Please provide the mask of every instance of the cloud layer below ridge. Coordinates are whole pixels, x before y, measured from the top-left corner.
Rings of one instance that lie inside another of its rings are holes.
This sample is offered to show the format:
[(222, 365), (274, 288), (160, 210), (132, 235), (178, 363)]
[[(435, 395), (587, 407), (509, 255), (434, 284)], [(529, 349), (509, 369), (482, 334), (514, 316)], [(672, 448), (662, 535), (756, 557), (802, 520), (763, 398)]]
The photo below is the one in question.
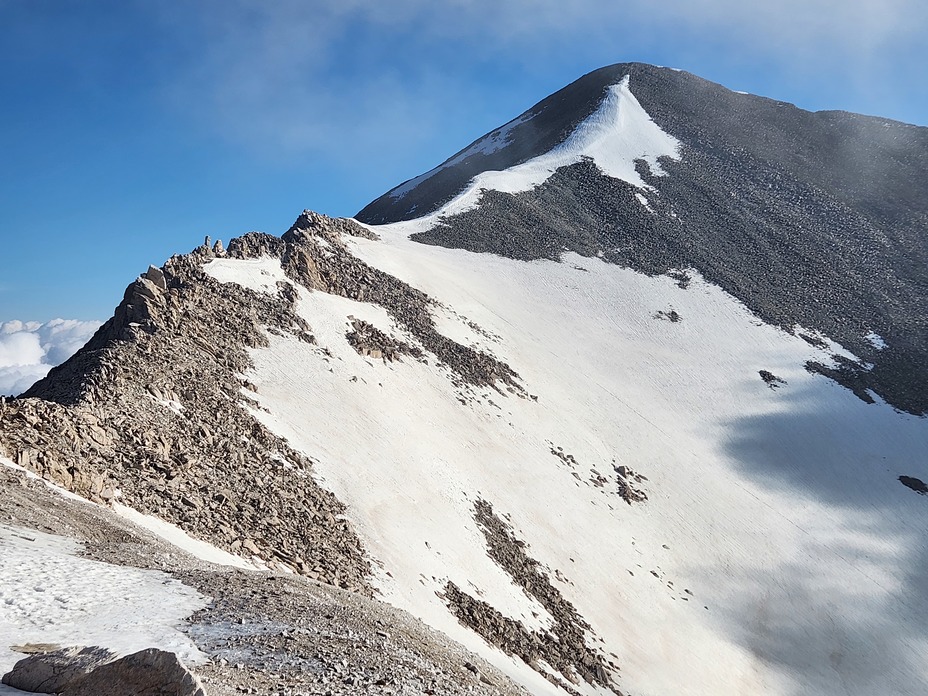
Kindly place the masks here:
[(46, 322), (24, 322), (16, 320), (0, 323), (0, 395), (19, 395), (46, 375), (51, 368), (62, 363), (83, 346), (101, 325), (100, 321), (87, 321), (56, 319)]

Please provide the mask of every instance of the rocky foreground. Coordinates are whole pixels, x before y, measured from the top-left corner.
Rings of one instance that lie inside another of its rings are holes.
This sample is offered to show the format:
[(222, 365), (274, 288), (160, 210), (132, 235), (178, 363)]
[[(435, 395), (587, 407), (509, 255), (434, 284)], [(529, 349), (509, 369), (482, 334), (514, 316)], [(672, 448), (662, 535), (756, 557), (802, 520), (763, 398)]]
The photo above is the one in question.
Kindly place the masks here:
[[(25, 470), (103, 507), (64, 502), (24, 473), (5, 470), (3, 522), (65, 534), (83, 541), (87, 555), (103, 561), (164, 570), (213, 600), (190, 621), (190, 635), (210, 661), (193, 667), (208, 693), (517, 693), (506, 678), (409, 617), (372, 599), (370, 563), (338, 500), (313, 479), (313, 462), (263, 427), (250, 412), (258, 405), (248, 397), (248, 349), (266, 344), (268, 333), (288, 333), (313, 346), (312, 328), (294, 312), (294, 287), (281, 283), (275, 296), (210, 278), (201, 268), (213, 258), (279, 258), (291, 280), (307, 288), (382, 305), (440, 362), (455, 385), (492, 385), (519, 394), (518, 375), (494, 358), (441, 336), (432, 324), (429, 297), (348, 254), (341, 235), (371, 235), (359, 225), (306, 212), (283, 238), (254, 233), (232, 241), (227, 249), (207, 242), (190, 254), (171, 258), (162, 268), (152, 267), (129, 287), (114, 316), (77, 355), (19, 398), (0, 403), (0, 452)], [(116, 502), (172, 523), (193, 536), (268, 569), (260, 572), (216, 568), (166, 550), (164, 543), (116, 519), (103, 508)], [(357, 320), (346, 334), (346, 341), (362, 354), (375, 358), (424, 360), (422, 351)]]
[[(200, 662), (183, 666), (162, 653), (155, 661), (161, 676), (189, 672), (190, 680), (175, 679), (145, 685), (137, 665), (119, 663), (104, 650), (94, 650), (93, 673), (110, 663), (93, 681), (82, 677), (62, 692), (69, 695), (118, 693), (229, 696), (246, 693), (291, 695), (306, 694), (525, 694), (493, 667), (405, 613), (374, 600), (290, 573), (233, 569), (206, 563), (112, 513), (104, 506), (68, 499), (28, 473), (0, 466), (0, 525), (14, 527), (27, 536), (29, 530), (64, 535), (81, 541), (84, 557), (107, 563), (158, 571), (184, 583), (207, 598), (205, 607), (190, 617), (184, 630), (204, 656)], [(32, 663), (32, 669), (21, 669), (4, 683), (21, 687), (29, 683), (15, 679), (36, 674), (35, 663), (55, 659), (55, 651), (76, 647), (50, 644), (23, 644), (13, 647)], [(67, 653), (71, 661), (58, 657), (58, 666), (72, 663), (80, 648), (97, 646), (78, 646)], [(121, 598), (111, 597), (115, 609)], [(105, 675), (108, 690), (101, 688)]]

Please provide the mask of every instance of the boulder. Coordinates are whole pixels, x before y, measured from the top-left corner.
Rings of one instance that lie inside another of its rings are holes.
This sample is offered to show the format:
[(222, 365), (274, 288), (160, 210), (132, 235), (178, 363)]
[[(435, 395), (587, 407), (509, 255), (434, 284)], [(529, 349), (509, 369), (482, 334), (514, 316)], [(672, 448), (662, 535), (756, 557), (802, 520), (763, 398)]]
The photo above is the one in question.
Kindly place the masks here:
[(2, 677), (2, 683), (23, 691), (39, 693), (60, 693), (72, 682), (84, 676), (96, 668), (117, 658), (116, 654), (99, 647), (81, 647), (77, 646), (29, 655), (17, 662), (11, 671)]
[(149, 648), (103, 665), (68, 684), (62, 692), (63, 696), (125, 696), (129, 694), (136, 696), (206, 696), (202, 686), (197, 678), (185, 667), (174, 653), (153, 648)]
[(151, 282), (161, 290), (167, 290), (167, 284), (165, 276), (162, 270), (156, 266), (150, 265), (148, 269), (142, 276)]

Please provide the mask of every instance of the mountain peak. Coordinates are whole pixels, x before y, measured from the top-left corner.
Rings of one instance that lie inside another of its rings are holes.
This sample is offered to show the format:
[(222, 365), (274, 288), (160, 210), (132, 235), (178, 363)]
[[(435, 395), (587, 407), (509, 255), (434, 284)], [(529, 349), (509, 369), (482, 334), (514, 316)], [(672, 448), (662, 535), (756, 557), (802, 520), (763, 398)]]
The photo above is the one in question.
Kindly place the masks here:
[[(632, 693), (863, 695), (924, 692), (928, 671), (918, 647), (928, 636), (926, 568), (928, 407), (928, 200), (928, 130), (851, 114), (806, 112), (785, 103), (736, 93), (681, 71), (624, 63), (591, 73), (467, 148), (447, 163), (371, 204), (394, 223), (377, 227), (303, 211), (282, 237), (255, 232), (173, 258), (132, 282), (114, 316), (80, 352), (21, 397), (0, 403), (0, 464), (17, 465), (95, 502), (172, 522), (238, 570), (213, 582), (214, 571), (175, 575), (216, 600), (191, 617), (185, 645), (212, 658), (203, 668), (220, 691), (330, 691), (337, 696), (383, 687), (393, 691), (551, 696)], [(70, 620), (35, 621), (58, 592), (17, 570), (4, 595), (33, 627), (29, 640), (71, 645)], [(403, 639), (404, 610), (491, 663), (417, 653), (418, 639)], [(7, 485), (4, 519), (20, 519), (20, 485)], [(117, 535), (108, 549), (124, 560), (132, 545)], [(169, 553), (131, 551), (159, 569)], [(61, 507), (45, 504), (46, 520), (61, 519)]]
[[(582, 147), (592, 145), (591, 140), (601, 136), (605, 127), (620, 125), (614, 121), (622, 104), (631, 101), (634, 107), (641, 108), (628, 89), (628, 78), (641, 79), (657, 71), (674, 72), (668, 69), (637, 63), (621, 63), (601, 68), (586, 75), (541, 101), (514, 119), (477, 140), (432, 170), (401, 184), (367, 206), (356, 215), (358, 220), (371, 224), (381, 224), (417, 218), (434, 212), (467, 188), (473, 178), (485, 172), (508, 170), (559, 150), (562, 157), (569, 151), (573, 156), (583, 156)], [(674, 151), (669, 142), (652, 143), (663, 154)], [(537, 179), (540, 172), (535, 172), (530, 181)]]
[[(360, 221), (399, 222), (414, 241), (524, 259), (558, 259), (567, 250), (655, 275), (691, 267), (744, 303), (763, 320), (791, 332), (800, 326), (833, 338), (862, 358), (858, 362), (808, 368), (832, 376), (867, 401), (874, 392), (897, 408), (916, 414), (928, 414), (928, 328), (922, 319), (928, 298), (922, 270), (928, 261), (924, 240), (928, 208), (923, 185), (928, 178), (928, 130), (878, 118), (839, 112), (809, 112), (783, 102), (737, 92), (682, 71), (639, 64), (620, 64), (594, 71), (542, 101), (504, 127), (485, 136), (442, 165), (380, 197), (359, 213)], [(874, 331), (890, 345), (878, 351), (865, 337)]]

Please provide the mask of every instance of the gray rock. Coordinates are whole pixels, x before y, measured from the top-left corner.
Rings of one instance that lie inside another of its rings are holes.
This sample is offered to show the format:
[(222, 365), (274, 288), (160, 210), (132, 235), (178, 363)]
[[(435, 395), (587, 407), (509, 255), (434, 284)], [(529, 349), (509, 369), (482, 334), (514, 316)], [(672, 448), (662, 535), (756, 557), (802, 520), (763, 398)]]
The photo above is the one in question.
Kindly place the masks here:
[(166, 278), (162, 270), (156, 266), (150, 265), (148, 269), (142, 276), (153, 283), (162, 290), (167, 290)]
[(162, 291), (163, 291), (157, 284), (146, 277), (140, 277), (136, 284), (136, 290), (137, 294), (150, 300), (158, 300)]
[(100, 647), (83, 647), (75, 646), (44, 653), (33, 654), (18, 661), (10, 672), (3, 676), (1, 683), (23, 691), (38, 693), (61, 693), (72, 683), (97, 668), (116, 659), (116, 654)]
[(129, 694), (136, 696), (206, 696), (199, 681), (181, 662), (174, 653), (150, 648), (105, 664), (67, 685), (62, 696), (125, 696)]

